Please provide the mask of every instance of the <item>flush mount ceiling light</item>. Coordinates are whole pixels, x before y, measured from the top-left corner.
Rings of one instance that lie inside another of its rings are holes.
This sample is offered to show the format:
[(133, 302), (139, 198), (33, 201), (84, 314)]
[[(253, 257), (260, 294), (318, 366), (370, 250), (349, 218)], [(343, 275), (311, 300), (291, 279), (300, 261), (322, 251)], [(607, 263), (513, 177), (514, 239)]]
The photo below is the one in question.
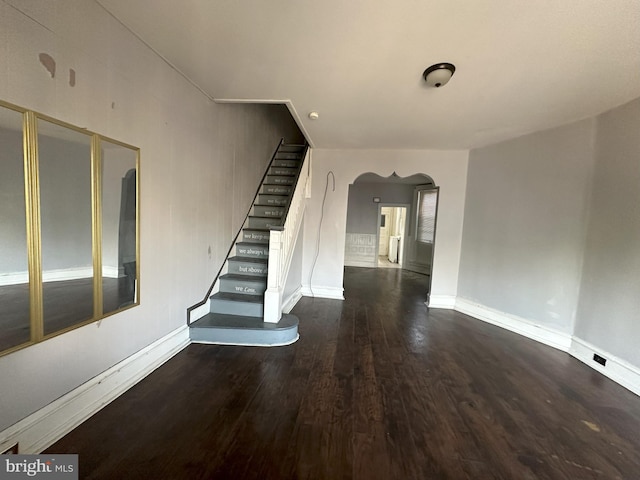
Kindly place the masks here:
[(446, 85), (455, 72), (455, 65), (448, 63), (438, 63), (429, 67), (424, 71), (423, 76), (425, 81), (429, 86), (438, 88)]

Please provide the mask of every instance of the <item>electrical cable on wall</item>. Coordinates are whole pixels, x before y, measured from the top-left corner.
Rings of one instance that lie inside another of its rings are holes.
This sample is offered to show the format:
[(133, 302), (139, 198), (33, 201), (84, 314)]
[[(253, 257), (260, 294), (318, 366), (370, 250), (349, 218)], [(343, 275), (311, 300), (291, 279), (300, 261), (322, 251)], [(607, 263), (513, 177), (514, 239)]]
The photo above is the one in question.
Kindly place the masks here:
[(324, 210), (328, 189), (329, 179), (329, 175), (333, 176), (332, 177), (332, 191), (335, 191), (335, 176), (333, 171), (329, 171), (327, 174), (325, 188), (321, 206), (321, 215), (319, 224), (318, 231), (316, 246), (316, 250), (310, 273), (309, 280), (309, 287), (312, 297), (315, 296), (312, 289), (312, 278), (317, 260), (319, 255), (321, 229), (324, 216)]

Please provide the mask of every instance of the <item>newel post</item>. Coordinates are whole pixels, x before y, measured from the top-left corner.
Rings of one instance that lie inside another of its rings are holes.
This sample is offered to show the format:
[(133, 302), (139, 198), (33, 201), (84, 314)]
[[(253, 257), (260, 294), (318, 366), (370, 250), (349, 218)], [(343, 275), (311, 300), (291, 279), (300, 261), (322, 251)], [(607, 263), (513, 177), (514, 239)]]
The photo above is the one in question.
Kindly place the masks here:
[(281, 265), (283, 260), (282, 243), (282, 230), (271, 229), (270, 233), (268, 265), (267, 283), (267, 287), (264, 298), (264, 322), (276, 323), (280, 321), (282, 300), (281, 278), (282, 270)]

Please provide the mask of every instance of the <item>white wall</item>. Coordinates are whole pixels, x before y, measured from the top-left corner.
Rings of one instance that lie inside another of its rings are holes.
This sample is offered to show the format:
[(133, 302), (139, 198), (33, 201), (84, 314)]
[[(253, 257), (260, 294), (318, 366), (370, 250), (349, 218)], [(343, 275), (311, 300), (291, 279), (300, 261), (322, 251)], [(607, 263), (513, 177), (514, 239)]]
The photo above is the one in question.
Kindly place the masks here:
[(587, 217), (587, 208), (594, 164), (592, 150), (594, 130), (593, 121), (588, 120), (551, 130), (536, 133), (470, 152), (469, 168), (458, 294), (460, 298), (569, 334), (573, 329), (581, 277)]
[(283, 302), (299, 297), (302, 280), (303, 249), (304, 247), (304, 218), (303, 220), (295, 244), (290, 266), (287, 276), (283, 292)]
[(315, 149), (313, 153), (313, 168), (312, 197), (309, 201), (305, 221), (305, 245), (303, 275), (303, 285), (308, 289), (312, 265), (315, 257), (322, 203), (328, 172), (333, 171), (336, 179), (334, 192), (330, 179), (324, 210), (320, 240), (320, 247), (311, 284), (315, 295), (341, 297), (343, 289), (343, 273), (348, 192), (348, 187), (361, 173), (370, 172), (386, 177), (395, 172), (402, 177), (418, 173), (429, 175), (440, 188), (440, 198), (431, 297), (432, 301), (439, 298), (453, 301), (456, 294), (463, 218), (468, 156), (468, 151), (374, 150), (347, 150)]
[(578, 312), (574, 336), (601, 349), (599, 353), (607, 356), (611, 354), (635, 366), (640, 375), (640, 137), (640, 98), (628, 104), (597, 117), (597, 130), (595, 146), (595, 179), (591, 202), (591, 212), (585, 253), (584, 272), (582, 279)]
[[(186, 323), (186, 308), (203, 297), (248, 208), (267, 161), (281, 136), (299, 142), (297, 130), (285, 108), (273, 106), (215, 105), (94, 2), (85, 0), (47, 1), (7, 0), (0, 3), (0, 98), (136, 146), (141, 147), (141, 253), (140, 306), (0, 358), (0, 430), (16, 422)], [(39, 54), (46, 53), (57, 62), (54, 79), (39, 61)], [(69, 69), (75, 70), (75, 87), (69, 84)]]

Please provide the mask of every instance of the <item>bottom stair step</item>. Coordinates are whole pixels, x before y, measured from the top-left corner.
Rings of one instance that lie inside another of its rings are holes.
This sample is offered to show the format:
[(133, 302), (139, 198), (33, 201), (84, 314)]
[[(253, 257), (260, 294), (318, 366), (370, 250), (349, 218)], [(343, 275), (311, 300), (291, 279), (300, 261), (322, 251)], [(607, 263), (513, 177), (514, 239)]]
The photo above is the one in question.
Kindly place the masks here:
[(277, 346), (293, 344), (298, 339), (298, 317), (284, 313), (279, 323), (267, 323), (258, 318), (241, 316), (209, 313), (191, 324), (189, 330), (190, 340), (195, 343), (203, 343), (254, 346)]
[(256, 295), (236, 293), (218, 292), (210, 297), (210, 313), (226, 314), (238, 316), (257, 317), (262, 321), (264, 309), (263, 301), (264, 295)]

